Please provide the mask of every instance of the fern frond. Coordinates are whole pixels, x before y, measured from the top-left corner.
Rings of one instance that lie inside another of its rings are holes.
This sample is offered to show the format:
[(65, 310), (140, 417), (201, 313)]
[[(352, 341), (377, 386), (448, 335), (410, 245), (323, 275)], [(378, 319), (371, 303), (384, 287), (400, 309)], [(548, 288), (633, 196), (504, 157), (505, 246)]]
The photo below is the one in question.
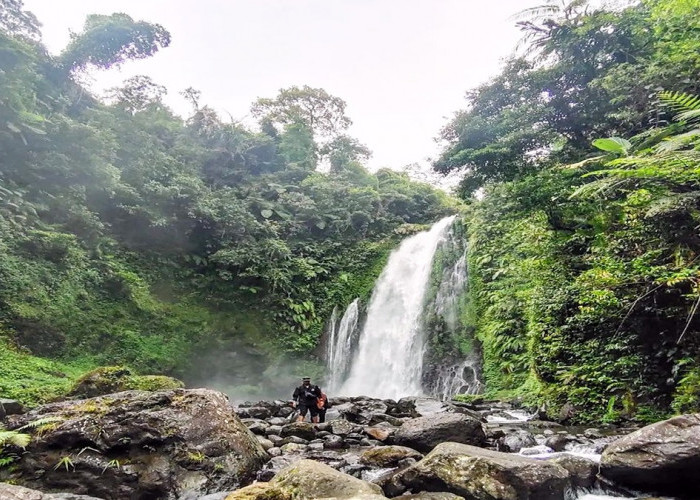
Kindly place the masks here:
[(659, 93), (659, 98), (663, 104), (678, 112), (682, 112), (696, 110), (700, 110), (700, 96), (681, 92), (663, 91)]
[[(700, 127), (687, 132), (669, 137), (656, 146), (657, 151), (662, 153), (666, 152), (677, 151), (694, 145), (700, 141)], [(698, 112), (698, 116), (700, 119), (700, 112)]]
[(693, 110), (688, 110), (681, 113), (674, 117), (675, 120), (685, 122), (692, 123), (700, 119), (700, 109), (691, 109)]
[(44, 417), (31, 422), (23, 426), (18, 429), (20, 431), (38, 429), (48, 424), (59, 423), (65, 421), (65, 418), (61, 417)]
[(19, 447), (24, 448), (28, 445), (31, 440), (31, 436), (27, 434), (22, 433), (15, 431), (0, 430), (0, 447), (8, 445), (11, 445)]

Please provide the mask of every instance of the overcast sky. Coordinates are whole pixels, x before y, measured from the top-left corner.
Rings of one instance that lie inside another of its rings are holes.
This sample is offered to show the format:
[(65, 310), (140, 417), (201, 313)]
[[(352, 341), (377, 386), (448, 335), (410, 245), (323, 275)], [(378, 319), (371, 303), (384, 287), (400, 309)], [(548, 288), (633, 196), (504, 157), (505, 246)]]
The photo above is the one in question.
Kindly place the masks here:
[(273, 97), (279, 89), (297, 84), (323, 88), (348, 102), (347, 113), (355, 123), (348, 132), (370, 147), (374, 154), (368, 165), (372, 168), (387, 166), (394, 168), (436, 156), (438, 149), (434, 139), (452, 114), (464, 106), (464, 92), (496, 75), (503, 59), (511, 53), (519, 37), (511, 16), (522, 9), (544, 2), (535, 0), (186, 0), (23, 0), (27, 9), (35, 13), (43, 25), (44, 43), (56, 54), (68, 43), (69, 30), (80, 31), (86, 14), (124, 12), (135, 18), (161, 24), (172, 33), (172, 45), (148, 59), (125, 64), (121, 69), (93, 73), (95, 91), (120, 84), (125, 78), (143, 73), (169, 89), (167, 103), (184, 116), (190, 109), (178, 92), (191, 86), (202, 91), (202, 102), (235, 119), (249, 122), (249, 106), (257, 97)]

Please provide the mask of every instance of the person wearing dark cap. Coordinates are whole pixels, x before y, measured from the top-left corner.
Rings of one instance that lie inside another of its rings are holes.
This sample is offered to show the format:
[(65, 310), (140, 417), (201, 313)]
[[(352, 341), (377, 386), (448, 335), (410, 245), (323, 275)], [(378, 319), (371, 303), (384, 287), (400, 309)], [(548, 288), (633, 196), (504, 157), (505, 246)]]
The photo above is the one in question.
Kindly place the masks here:
[(310, 377), (302, 377), (302, 385), (295, 389), (292, 397), (293, 399), (293, 406), (299, 410), (298, 422), (303, 422), (308, 411), (309, 412), (312, 423), (318, 423), (319, 419), (318, 415), (319, 411), (317, 407), (317, 400), (321, 395), (321, 390), (317, 385), (312, 385)]

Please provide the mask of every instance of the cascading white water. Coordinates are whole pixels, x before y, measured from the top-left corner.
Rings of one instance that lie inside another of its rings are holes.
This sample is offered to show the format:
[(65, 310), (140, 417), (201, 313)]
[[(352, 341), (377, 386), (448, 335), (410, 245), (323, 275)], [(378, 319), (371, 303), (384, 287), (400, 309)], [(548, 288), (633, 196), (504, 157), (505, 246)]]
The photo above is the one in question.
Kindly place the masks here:
[(426, 290), (428, 286), (434, 254), (439, 244), (444, 240), (455, 217), (451, 216), (440, 220), (428, 231), (419, 233), (406, 239), (391, 255), (375, 286), (368, 308), (366, 321), (360, 336), (357, 352), (351, 366), (349, 376), (338, 392), (347, 395), (366, 395), (376, 397), (397, 399), (404, 396), (422, 394), (421, 382), (425, 341), (421, 321)]
[(337, 321), (337, 309), (333, 310), (326, 354), (327, 365), (329, 370), (329, 376), (327, 382), (327, 392), (332, 393), (337, 392), (347, 372), (352, 352), (352, 346), (353, 334), (356, 330), (359, 316), (359, 299), (355, 299), (347, 308), (339, 324)]
[(450, 399), (456, 394), (478, 394), (482, 388), (477, 376), (476, 362), (470, 358), (459, 363), (449, 366), (440, 367), (430, 388), (430, 393), (439, 399), (445, 401)]

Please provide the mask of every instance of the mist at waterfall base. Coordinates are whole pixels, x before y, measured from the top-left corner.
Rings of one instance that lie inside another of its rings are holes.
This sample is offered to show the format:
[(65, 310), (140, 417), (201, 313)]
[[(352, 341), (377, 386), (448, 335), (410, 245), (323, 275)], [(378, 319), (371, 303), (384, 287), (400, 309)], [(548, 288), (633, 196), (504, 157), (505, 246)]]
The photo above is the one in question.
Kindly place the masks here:
[[(452, 228), (456, 218), (452, 216), (440, 220), (427, 231), (418, 233), (404, 240), (390, 256), (386, 265), (375, 285), (362, 326), (358, 328), (358, 300), (351, 303), (339, 321), (337, 310), (331, 319), (327, 339), (326, 359), (328, 368), (327, 387), (329, 394), (366, 396), (397, 399), (402, 397), (427, 394), (443, 398), (450, 397), (458, 392), (479, 389), (474, 359), (462, 359), (459, 363), (442, 366), (424, 366), (429, 335), (424, 319), (427, 308), (440, 317), (444, 325), (453, 332), (458, 323), (458, 299), (466, 284), (466, 262), (463, 249), (459, 258), (447, 268), (443, 269), (436, 295), (428, 300), (427, 293), (433, 273), (433, 262), (437, 249), (456, 244)], [(431, 383), (427, 387), (424, 378), (427, 369), (433, 372)]]

